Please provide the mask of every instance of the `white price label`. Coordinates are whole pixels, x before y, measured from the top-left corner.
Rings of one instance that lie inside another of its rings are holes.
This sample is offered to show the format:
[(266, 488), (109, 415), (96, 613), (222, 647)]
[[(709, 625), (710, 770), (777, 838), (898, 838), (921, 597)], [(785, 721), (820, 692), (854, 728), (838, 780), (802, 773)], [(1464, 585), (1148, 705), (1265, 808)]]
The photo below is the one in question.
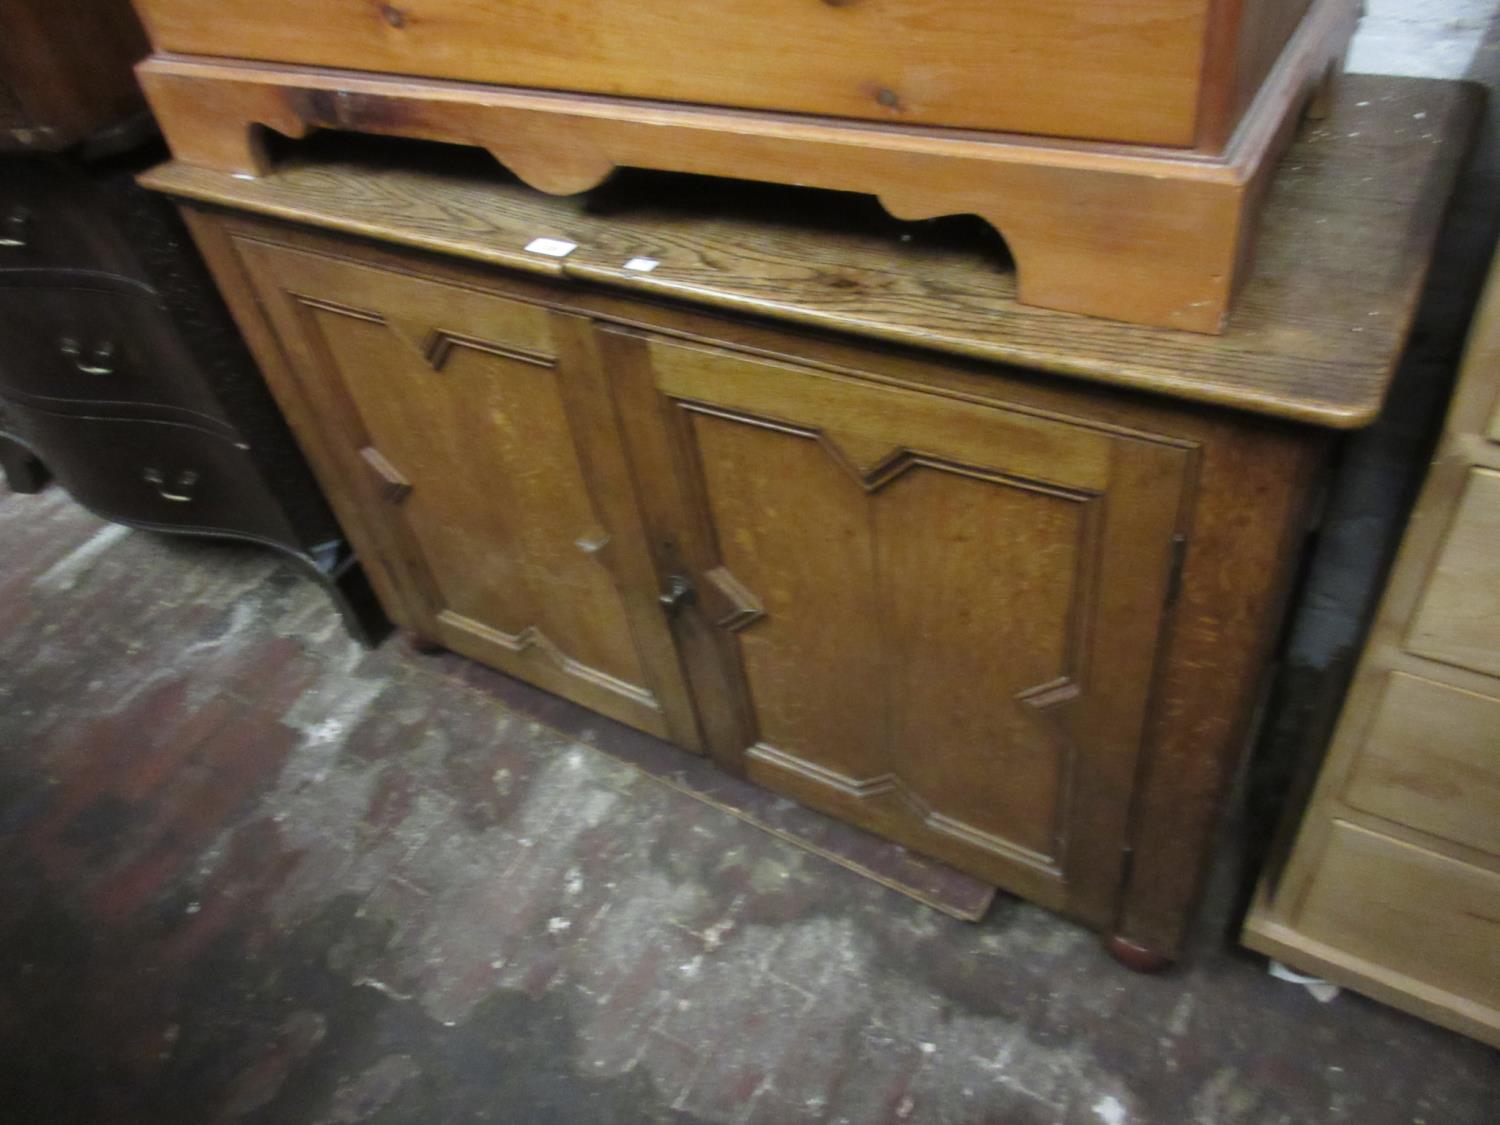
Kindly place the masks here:
[(551, 238), (536, 238), (524, 248), (529, 252), (556, 258), (563, 258), (572, 253), (577, 247), (577, 243)]

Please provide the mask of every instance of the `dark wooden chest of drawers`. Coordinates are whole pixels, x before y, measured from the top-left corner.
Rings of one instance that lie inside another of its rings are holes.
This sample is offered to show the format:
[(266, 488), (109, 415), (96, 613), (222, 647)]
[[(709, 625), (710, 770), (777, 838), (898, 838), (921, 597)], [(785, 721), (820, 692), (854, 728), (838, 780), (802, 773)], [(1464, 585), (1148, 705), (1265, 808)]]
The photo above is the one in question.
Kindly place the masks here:
[(106, 132), (143, 110), (143, 98), (130, 69), (147, 51), (146, 37), (128, 0), (6, 0), (0, 7), (0, 152), (59, 152)]
[(332, 589), (355, 635), (367, 636), (382, 629), (361, 574), (176, 216), (166, 204), (134, 185), (133, 175), (157, 154), (152, 146), (135, 155), (94, 162), (50, 156), (4, 158), (0, 196), (0, 437), (11, 487), (25, 491), (40, 486), (39, 463), (80, 502), (105, 518), (155, 530), (241, 538), (286, 551)]

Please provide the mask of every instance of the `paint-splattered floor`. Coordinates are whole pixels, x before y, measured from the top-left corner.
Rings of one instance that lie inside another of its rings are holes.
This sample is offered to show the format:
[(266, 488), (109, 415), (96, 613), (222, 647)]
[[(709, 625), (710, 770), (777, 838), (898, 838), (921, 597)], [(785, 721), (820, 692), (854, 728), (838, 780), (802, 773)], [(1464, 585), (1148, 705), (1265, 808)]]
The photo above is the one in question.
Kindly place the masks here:
[(1005, 899), (980, 926), (954, 921), (658, 783), (586, 745), (612, 736), (605, 725), (576, 741), (516, 717), (456, 658), (423, 661), (394, 646), (366, 654), (347, 641), (318, 587), (269, 554), (242, 547), (172, 540), (102, 524), (52, 489), (35, 498), (0, 493), (0, 1121), (30, 1124), (632, 1122), (1273, 1123), (1493, 1122), (1497, 1056), (1483, 1047), (1348, 994), (1324, 1006), (1224, 943), (1227, 906), (1211, 906), (1189, 966), (1158, 979), (1129, 975), (1104, 958), (1090, 935), (1037, 909)]

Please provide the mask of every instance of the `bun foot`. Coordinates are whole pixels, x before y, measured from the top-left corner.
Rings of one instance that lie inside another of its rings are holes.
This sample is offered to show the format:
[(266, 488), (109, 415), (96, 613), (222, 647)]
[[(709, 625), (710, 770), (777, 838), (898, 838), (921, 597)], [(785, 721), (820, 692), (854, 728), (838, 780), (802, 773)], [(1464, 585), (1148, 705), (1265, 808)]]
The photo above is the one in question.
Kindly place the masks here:
[(1105, 937), (1103, 944), (1107, 953), (1120, 964), (1130, 970), (1141, 973), (1152, 974), (1163, 971), (1174, 963), (1174, 959), (1137, 944), (1119, 935)]
[(11, 492), (19, 494), (33, 494), (42, 490), (48, 479), (48, 474), (42, 462), (26, 446), (0, 435), (0, 469)]
[(423, 656), (428, 656), (440, 654), (445, 651), (445, 647), (437, 641), (411, 630), (405, 630), (402, 635), (405, 646), (412, 654)]

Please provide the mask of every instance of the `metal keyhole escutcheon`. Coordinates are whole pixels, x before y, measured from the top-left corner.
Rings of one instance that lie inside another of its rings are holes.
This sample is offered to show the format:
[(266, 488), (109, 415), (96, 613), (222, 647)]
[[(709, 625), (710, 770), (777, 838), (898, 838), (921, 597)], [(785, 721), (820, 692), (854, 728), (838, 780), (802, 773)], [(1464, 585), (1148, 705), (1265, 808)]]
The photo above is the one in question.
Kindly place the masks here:
[(696, 592), (689, 580), (683, 575), (673, 575), (669, 578), (666, 590), (659, 595), (659, 601), (669, 615), (675, 616), (684, 606), (695, 600)]

